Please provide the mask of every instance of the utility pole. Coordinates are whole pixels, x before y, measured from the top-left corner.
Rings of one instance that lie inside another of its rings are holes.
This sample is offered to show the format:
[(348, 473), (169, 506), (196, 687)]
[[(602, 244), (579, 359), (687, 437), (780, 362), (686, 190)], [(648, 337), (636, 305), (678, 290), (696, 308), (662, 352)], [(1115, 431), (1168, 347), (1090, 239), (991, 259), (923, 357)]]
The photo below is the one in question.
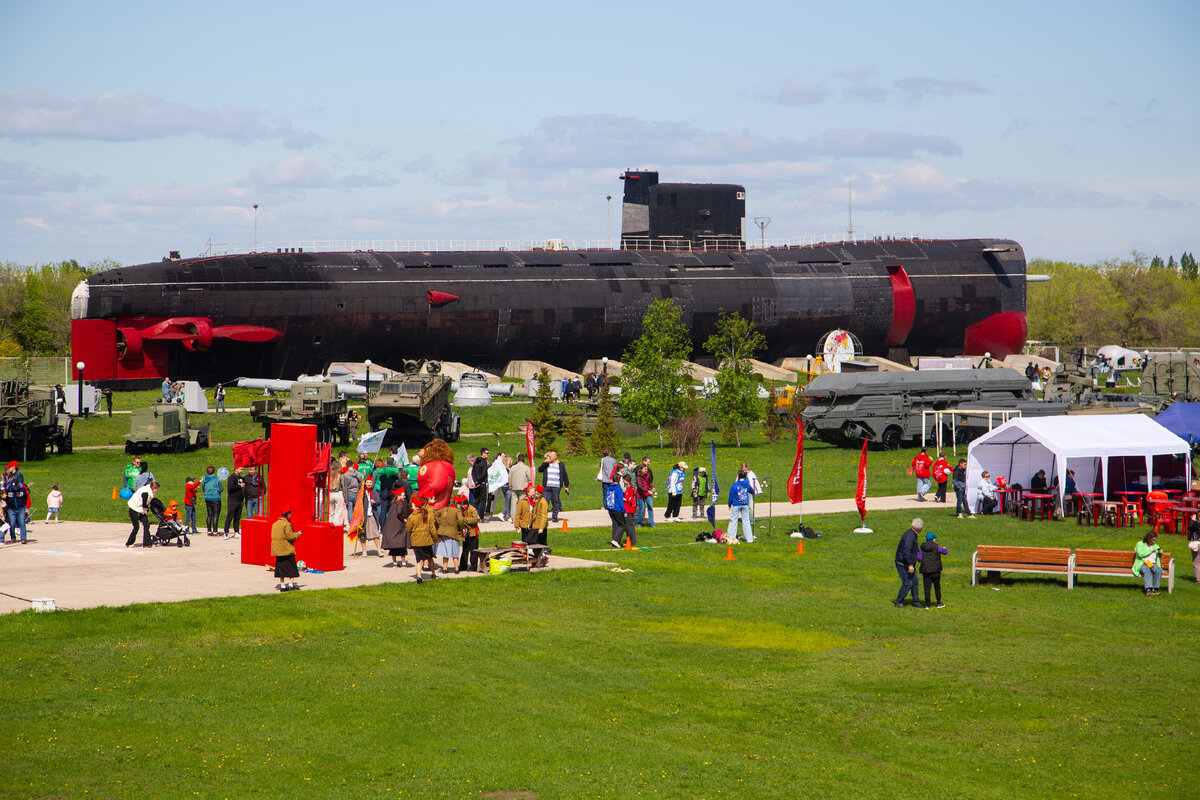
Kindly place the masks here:
[(772, 221), (770, 217), (754, 217), (754, 223), (760, 227), (760, 238), (761, 246), (765, 249), (765, 229)]
[(608, 248), (612, 250), (611, 223), (611, 202), (612, 198), (611, 194), (606, 196), (607, 206), (607, 234)]
[(848, 220), (847, 237), (849, 241), (854, 242), (854, 233), (852, 215), (852, 179), (848, 179)]

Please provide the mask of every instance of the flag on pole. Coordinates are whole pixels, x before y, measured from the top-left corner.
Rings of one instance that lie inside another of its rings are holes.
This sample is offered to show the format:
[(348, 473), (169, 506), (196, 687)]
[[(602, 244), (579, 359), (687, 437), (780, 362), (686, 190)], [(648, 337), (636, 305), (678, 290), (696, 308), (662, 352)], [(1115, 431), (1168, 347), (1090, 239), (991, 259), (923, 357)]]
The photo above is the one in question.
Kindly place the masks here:
[(348, 540), (353, 541), (363, 533), (364, 517), (363, 497), (365, 490), (365, 481), (361, 482), (355, 505), (354, 511), (347, 530), (347, 536)]
[(804, 442), (803, 425), (801, 420), (797, 417), (798, 431), (796, 456), (787, 487), (787, 494), (792, 504), (802, 503), (803, 498), (803, 458)]
[(398, 466), (408, 466), (411, 461), (407, 452), (406, 445), (402, 443), (397, 453), (396, 460)]
[(535, 438), (534, 427), (531, 420), (526, 419), (526, 443), (528, 463), (532, 470), (534, 461), (534, 450)]
[(382, 429), (380, 430), (368, 433), (362, 436), (357, 446), (357, 451), (362, 454), (378, 454), (388, 429)]
[(868, 440), (864, 439), (862, 452), (859, 465), (857, 489), (855, 499), (860, 514), (861, 522), (865, 525), (866, 504), (867, 460)]

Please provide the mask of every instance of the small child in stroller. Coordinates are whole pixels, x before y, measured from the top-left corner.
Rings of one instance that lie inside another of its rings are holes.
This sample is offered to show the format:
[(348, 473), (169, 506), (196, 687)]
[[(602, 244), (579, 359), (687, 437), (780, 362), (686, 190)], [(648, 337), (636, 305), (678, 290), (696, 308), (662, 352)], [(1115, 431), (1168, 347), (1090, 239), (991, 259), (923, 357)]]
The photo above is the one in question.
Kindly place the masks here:
[(181, 523), (177, 503), (172, 500), (170, 510), (165, 506), (159, 498), (153, 498), (150, 503), (149, 508), (151, 512), (160, 523), (153, 538), (155, 544), (168, 545), (174, 538), (177, 547), (190, 546), (190, 540), (185, 529)]

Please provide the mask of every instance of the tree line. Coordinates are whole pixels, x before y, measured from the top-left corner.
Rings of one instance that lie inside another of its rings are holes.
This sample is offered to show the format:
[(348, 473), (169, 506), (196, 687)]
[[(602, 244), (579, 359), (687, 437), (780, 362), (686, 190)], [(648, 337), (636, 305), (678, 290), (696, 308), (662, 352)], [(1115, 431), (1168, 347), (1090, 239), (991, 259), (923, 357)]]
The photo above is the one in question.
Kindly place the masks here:
[(85, 267), (72, 260), (30, 267), (7, 262), (0, 264), (0, 357), (47, 356), (65, 356), (70, 354), (70, 304), (72, 293), (79, 282), (96, 271), (117, 266), (107, 263)]
[(1028, 274), (1048, 274), (1050, 281), (1027, 284), (1028, 339), (1068, 345), (1079, 343), (1098, 345), (1125, 343), (1137, 347), (1180, 347), (1200, 344), (1200, 278), (1195, 257), (1185, 251), (1177, 263), (1172, 255), (1167, 261), (1134, 251), (1129, 258), (1105, 261), (1090, 265), (1035, 259), (1028, 264)]

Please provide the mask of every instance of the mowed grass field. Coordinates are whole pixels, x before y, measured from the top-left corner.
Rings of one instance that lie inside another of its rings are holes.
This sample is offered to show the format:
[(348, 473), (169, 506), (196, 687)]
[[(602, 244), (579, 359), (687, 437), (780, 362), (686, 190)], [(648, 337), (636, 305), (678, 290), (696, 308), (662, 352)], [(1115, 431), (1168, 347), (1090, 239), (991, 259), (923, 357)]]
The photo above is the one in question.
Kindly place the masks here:
[[(1146, 599), (1135, 579), (1090, 579), (1068, 592), (1063, 579), (1014, 575), (995, 585), (970, 586), (970, 554), (980, 542), (1130, 549), (1141, 532), (995, 519), (956, 520), (951, 505), (922, 507), (928, 527), (948, 549), (944, 610), (893, 609), (898, 582), (893, 562), (896, 540), (913, 515), (907, 512), (869, 513), (874, 535), (854, 534), (856, 514), (806, 518), (824, 535), (799, 554), (777, 519), (772, 536), (733, 549), (738, 560), (724, 561), (725, 547), (692, 543), (700, 527), (690, 522), (638, 533), (645, 552), (592, 552), (607, 536), (597, 528), (550, 534), (557, 553), (610, 560), (629, 572), (590, 569), (45, 614), (0, 616), (0, 733), (8, 744), (0, 766), (0, 797), (683, 797), (1196, 797), (1200, 596), (1182, 539), (1166, 537), (1165, 548), (1180, 558), (1175, 594)], [(851, 494), (858, 452), (812, 447), (808, 486), (832, 496)], [(872, 485), (879, 494), (909, 490), (903, 453), (872, 453)], [(764, 464), (790, 463), (792, 443), (742, 449)], [(107, 469), (103, 462), (81, 462), (81, 471)]]

